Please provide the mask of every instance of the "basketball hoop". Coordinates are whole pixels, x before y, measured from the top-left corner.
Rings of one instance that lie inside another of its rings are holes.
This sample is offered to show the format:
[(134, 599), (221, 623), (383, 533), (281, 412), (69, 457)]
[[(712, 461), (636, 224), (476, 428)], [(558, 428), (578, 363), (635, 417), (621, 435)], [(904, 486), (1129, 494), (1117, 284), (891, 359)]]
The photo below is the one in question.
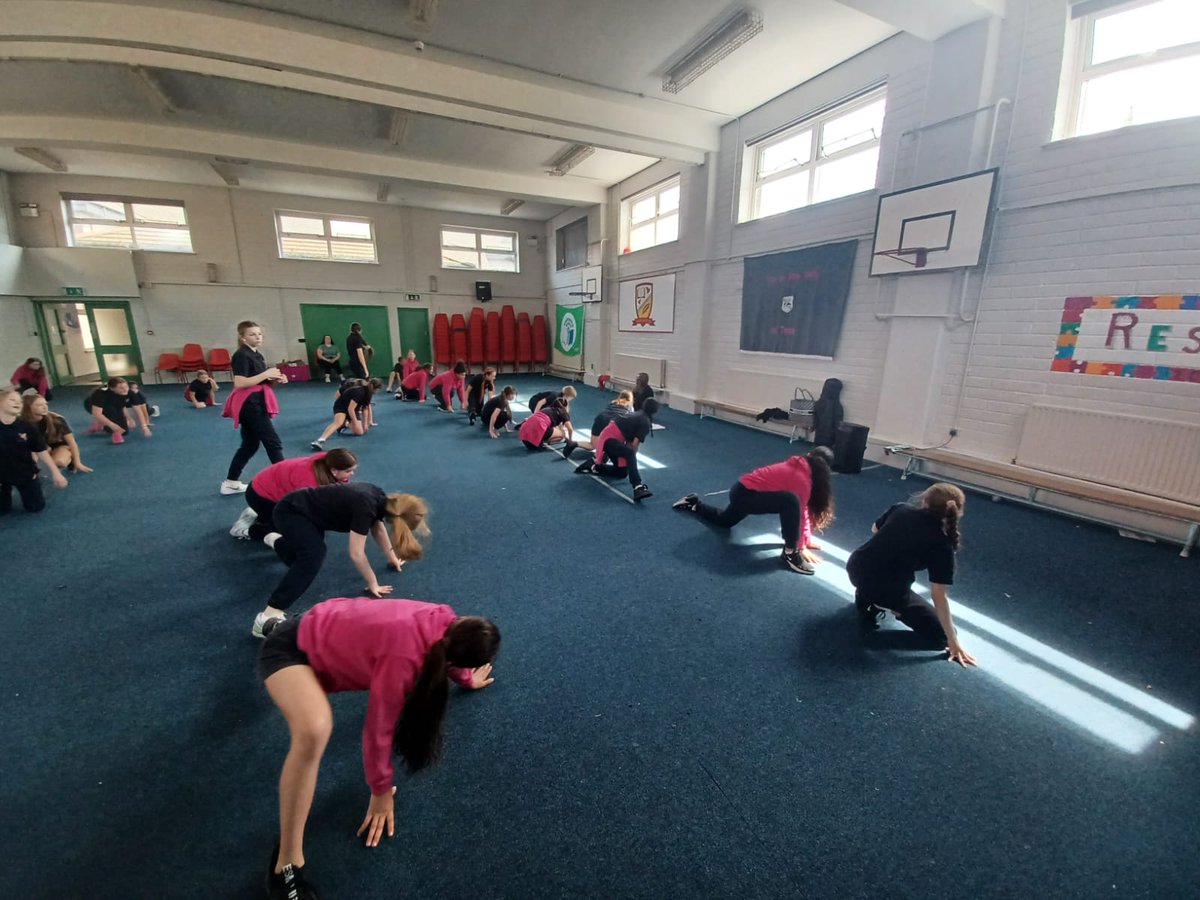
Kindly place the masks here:
[(914, 247), (910, 248), (900, 248), (876, 251), (874, 256), (885, 256), (918, 269), (924, 268), (927, 263), (929, 249), (925, 247)]
[(568, 296), (578, 296), (591, 298), (595, 296), (594, 292), (583, 291), (573, 292), (568, 292)]

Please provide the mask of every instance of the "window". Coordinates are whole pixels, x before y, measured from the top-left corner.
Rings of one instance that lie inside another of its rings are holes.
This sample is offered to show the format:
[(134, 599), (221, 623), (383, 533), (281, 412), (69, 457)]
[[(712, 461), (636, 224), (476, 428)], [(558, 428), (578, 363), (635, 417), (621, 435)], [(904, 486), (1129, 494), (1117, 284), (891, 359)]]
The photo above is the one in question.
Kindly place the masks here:
[(193, 251), (185, 207), (180, 202), (153, 200), (131, 200), (122, 198), (66, 195), (63, 199), (68, 241), (72, 247), (83, 247), (189, 253)]
[(360, 263), (377, 263), (377, 258), (372, 221), (364, 218), (276, 210), (276, 221), (280, 259), (321, 260)]
[(1193, 0), (1140, 0), (1118, 4), (1112, 0), (1093, 0), (1074, 4), (1066, 51), (1055, 138), (1088, 135), (1124, 127), (1200, 115), (1200, 93), (1191, 87), (1200, 82), (1200, 5)]
[(880, 139), (886, 104), (886, 89), (879, 88), (768, 137), (747, 145), (743, 168), (743, 185), (740, 221), (747, 221), (873, 189), (876, 183)]
[(502, 272), (519, 272), (518, 236), (515, 232), (483, 230), (453, 226), (443, 226), (441, 230), (441, 242), (442, 268)]
[(561, 270), (585, 265), (587, 261), (587, 250), (588, 222), (586, 216), (556, 230), (556, 269)]
[(622, 244), (625, 254), (678, 240), (679, 233), (680, 178), (676, 177), (622, 201), (621, 208)]

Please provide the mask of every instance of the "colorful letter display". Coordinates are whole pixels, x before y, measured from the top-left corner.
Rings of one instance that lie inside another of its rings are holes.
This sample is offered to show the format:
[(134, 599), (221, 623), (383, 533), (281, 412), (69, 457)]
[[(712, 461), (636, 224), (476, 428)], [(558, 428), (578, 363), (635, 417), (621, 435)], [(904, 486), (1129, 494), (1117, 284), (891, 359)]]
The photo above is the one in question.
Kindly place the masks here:
[(1200, 295), (1162, 295), (1158, 296), (1087, 296), (1066, 298), (1052, 370), (1056, 372), (1113, 376), (1200, 383)]

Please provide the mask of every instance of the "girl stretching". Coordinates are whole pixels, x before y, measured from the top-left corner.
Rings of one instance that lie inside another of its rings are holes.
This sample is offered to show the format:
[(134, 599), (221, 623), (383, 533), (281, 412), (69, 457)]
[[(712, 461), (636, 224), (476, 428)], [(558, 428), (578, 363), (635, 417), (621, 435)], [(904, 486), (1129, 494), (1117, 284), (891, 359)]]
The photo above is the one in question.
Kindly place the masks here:
[(810, 551), (812, 532), (821, 530), (832, 521), (834, 512), (832, 491), (831, 450), (817, 446), (805, 456), (793, 456), (784, 461), (759, 468), (741, 476), (730, 489), (729, 504), (723, 510), (702, 502), (696, 494), (689, 494), (674, 503), (674, 508), (696, 513), (708, 522), (730, 529), (749, 515), (774, 513), (779, 516), (784, 546), (782, 562), (795, 572), (811, 575), (818, 558)]
[(222, 416), (232, 418), (235, 429), (241, 428), (241, 444), (232, 459), (226, 477), (220, 488), (220, 493), (226, 495), (245, 492), (247, 485), (239, 480), (245, 466), (256, 453), (260, 445), (265, 448), (271, 463), (280, 462), (284, 457), (282, 445), (271, 420), (278, 412), (278, 403), (271, 384), (287, 384), (287, 377), (276, 367), (267, 367), (259, 348), (263, 342), (263, 328), (253, 321), (241, 321), (237, 327), (240, 346), (232, 356), (231, 365), (233, 388), (223, 408)]
[(577, 397), (576, 389), (570, 385), (566, 385), (559, 391), (546, 391), (534, 394), (529, 399), (527, 404), (531, 413), (535, 413), (545, 405), (550, 403), (556, 399), (562, 399), (569, 409), (569, 403)]
[(627, 475), (633, 490), (633, 498), (637, 503), (653, 495), (651, 491), (642, 481), (637, 467), (637, 449), (652, 431), (652, 419), (658, 410), (657, 400), (649, 399), (640, 411), (627, 414), (614, 419), (604, 426), (599, 435), (593, 436), (594, 459), (587, 460), (575, 469), (575, 473), (601, 475)]
[(386, 388), (387, 392), (392, 393), (394, 385), (398, 390), (404, 378), (420, 368), (415, 351), (410, 349), (406, 356), (398, 358), (397, 363), (389, 374), (388, 382)]
[(200, 370), (187, 387), (184, 394), (185, 399), (198, 409), (215, 405), (215, 395), (220, 388), (207, 370)]
[(542, 450), (546, 445), (566, 440), (562, 453), (564, 459), (568, 458), (578, 445), (572, 441), (573, 430), (565, 401), (560, 398), (544, 405), (522, 422), (518, 430), (518, 435), (527, 450), (533, 451)]
[(516, 397), (516, 389), (510, 385), (505, 387), (499, 395), (488, 400), (480, 414), (480, 420), (487, 429), (491, 438), (495, 439), (499, 437), (499, 429), (508, 427), (512, 420), (510, 404)]
[[(391, 585), (380, 585), (366, 555), (366, 539), (369, 534), (386, 556), (388, 567), (398, 572), (405, 560), (421, 558), (422, 548), (414, 533), (426, 535), (430, 532), (424, 521), (428, 509), (423, 499), (407, 494), (386, 494), (377, 486), (367, 483), (352, 483), (301, 489), (287, 494), (275, 506), (272, 517), (276, 530), (263, 538), (289, 568), (273, 592), (265, 609), (256, 616), (252, 629), (254, 637), (263, 637), (262, 627), (268, 619), (284, 617), (284, 612), (302, 595), (319, 573), (326, 554), (325, 531), (349, 533), (349, 557), (365, 583), (365, 593), (378, 597), (391, 592)], [(390, 521), (392, 532), (390, 538), (384, 520)]]
[(318, 438), (310, 444), (313, 450), (321, 450), (326, 439), (336, 431), (348, 426), (353, 434), (361, 436), (374, 424), (373, 419), (372, 398), (375, 392), (382, 387), (382, 380), (376, 377), (365, 380), (355, 379), (346, 381), (339, 390), (333, 408), (333, 419)]
[(53, 461), (60, 469), (67, 468), (77, 472), (92, 472), (93, 470), (82, 463), (78, 444), (65, 418), (49, 410), (45, 397), (38, 395), (26, 395), (23, 399), (22, 419), (36, 427), (46, 443)]
[(484, 369), (482, 373), (475, 375), (468, 379), (466, 388), (468, 419), (469, 424), (474, 425), (475, 419), (481, 417), (483, 405), (494, 397), (496, 370), (489, 366)]
[(26, 512), (39, 512), (46, 507), (36, 460), (40, 459), (49, 469), (54, 485), (59, 488), (67, 488), (67, 482), (55, 464), (37, 427), (20, 418), (23, 406), (22, 396), (17, 390), (0, 390), (0, 515), (11, 513), (11, 493), (13, 488), (17, 489)]
[[(953, 583), (956, 553), (960, 540), (959, 526), (966, 498), (960, 488), (947, 483), (935, 483), (907, 503), (894, 505), (872, 525), (873, 536), (849, 556), (846, 570), (856, 590), (855, 599), (860, 625), (864, 632), (874, 631), (885, 612), (892, 612), (900, 622), (947, 652), (949, 660), (964, 667), (977, 665), (975, 659), (959, 645), (950, 610), (946, 588)], [(912, 591), (916, 571), (928, 569), (932, 606)]]
[(295, 490), (333, 484), (344, 484), (349, 482), (357, 466), (357, 458), (349, 449), (337, 448), (305, 457), (290, 458), (266, 467), (255, 476), (244, 495), (248, 505), (230, 530), (231, 536), (241, 540), (261, 540), (276, 530), (273, 520), (275, 506), (284, 496)]
[(317, 604), (296, 621), (273, 621), (260, 655), (259, 670), (267, 691), (287, 721), (291, 740), (279, 782), (280, 837), (266, 876), (269, 897), (314, 900), (317, 896), (307, 878), (303, 839), (322, 756), (332, 732), (332, 713), (328, 693), (368, 690), (367, 712), (362, 735), (363, 765), (371, 795), (368, 810), (357, 832), (370, 848), (378, 845), (383, 834), (394, 835), (394, 776), (392, 753), (400, 755), (411, 773), (439, 760), (449, 678), (465, 688), (480, 689), (493, 683), (492, 666), (500, 645), (500, 632), (491, 621), (478, 617), (458, 617), (450, 606), (400, 599), (334, 598)]
[(442, 373), (431, 380), (428, 385), (429, 390), (438, 404), (438, 410), (450, 413), (453, 394), (457, 393), (461, 410), (465, 405), (465, 383), (466, 363), (460, 360), (455, 363), (453, 369)]
[(590, 433), (594, 436), (598, 436), (609, 422), (632, 411), (634, 395), (628, 390), (622, 390), (612, 402), (595, 416)]
[(407, 401), (416, 401), (424, 403), (426, 388), (433, 374), (434, 366), (430, 363), (417, 369), (410, 374), (404, 377), (400, 384), (401, 390), (394, 395), (395, 399)]

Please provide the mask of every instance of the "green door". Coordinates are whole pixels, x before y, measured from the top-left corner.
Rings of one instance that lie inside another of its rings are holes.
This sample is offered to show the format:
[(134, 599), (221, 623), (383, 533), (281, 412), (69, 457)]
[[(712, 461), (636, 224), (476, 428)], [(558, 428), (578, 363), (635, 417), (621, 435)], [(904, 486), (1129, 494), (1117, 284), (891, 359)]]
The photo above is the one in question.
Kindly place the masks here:
[(315, 349), (327, 334), (331, 335), (334, 345), (341, 350), (343, 371), (347, 370), (347, 354), (345, 343), (352, 323), (357, 322), (362, 326), (362, 334), (367, 344), (374, 349), (368, 365), (369, 374), (386, 379), (395, 362), (390, 339), (390, 329), (387, 306), (357, 306), (333, 304), (301, 304), (300, 308), (302, 326), (309, 364), (315, 377), (319, 370), (315, 360)]
[(115, 376), (138, 379), (144, 370), (129, 303), (117, 300), (96, 300), (65, 302), (45, 300), (36, 302), (38, 325), (50, 370), (48, 374), (54, 384), (98, 382), (103, 383)]
[(401, 351), (400, 355), (406, 355), (409, 350), (414, 350), (419, 361), (425, 363), (432, 361), (428, 310), (424, 308), (397, 308)]

